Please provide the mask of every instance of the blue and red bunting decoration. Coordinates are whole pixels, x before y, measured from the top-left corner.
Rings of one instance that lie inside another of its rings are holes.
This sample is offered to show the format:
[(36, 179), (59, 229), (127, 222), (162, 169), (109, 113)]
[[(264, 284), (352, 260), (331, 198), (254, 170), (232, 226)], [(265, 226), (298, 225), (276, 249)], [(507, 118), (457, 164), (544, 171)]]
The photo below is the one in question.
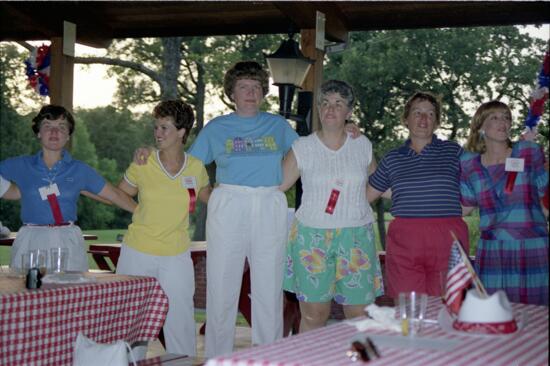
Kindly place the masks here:
[(539, 121), (544, 110), (544, 105), (549, 96), (550, 82), (550, 50), (545, 53), (543, 64), (538, 76), (538, 86), (531, 94), (531, 100), (529, 110), (526, 118), (524, 122), (527, 131), (531, 131), (534, 129)]
[(44, 44), (39, 47), (34, 49), (31, 53), (31, 56), (25, 60), (27, 78), (30, 86), (38, 92), (42, 96), (49, 96), (49, 86), (50, 64), (51, 57), (50, 50), (50, 46)]

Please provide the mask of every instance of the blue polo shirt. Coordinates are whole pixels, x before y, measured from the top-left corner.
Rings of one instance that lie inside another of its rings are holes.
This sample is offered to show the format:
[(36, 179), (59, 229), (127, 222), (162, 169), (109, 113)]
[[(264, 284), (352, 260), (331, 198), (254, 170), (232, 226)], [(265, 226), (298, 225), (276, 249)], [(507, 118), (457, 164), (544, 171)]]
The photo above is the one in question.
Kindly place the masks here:
[(104, 187), (106, 182), (95, 170), (88, 165), (78, 160), (73, 159), (67, 151), (62, 151), (62, 158), (50, 170), (44, 163), (42, 151), (33, 156), (22, 156), (10, 158), (0, 162), (0, 174), (6, 179), (16, 183), (21, 192), (21, 221), (26, 224), (54, 224), (55, 222), (48, 200), (42, 200), (39, 189), (52, 183), (56, 184), (60, 193), (58, 200), (64, 221), (77, 221), (77, 202), (81, 190), (85, 190), (95, 194), (99, 193)]
[(216, 182), (226, 184), (254, 187), (267, 186), (279, 186), (282, 181), (282, 159), (298, 136), (286, 120), (280, 116), (264, 112), (260, 112), (252, 117), (241, 117), (234, 113), (217, 117), (206, 124), (199, 134), (188, 152), (206, 165), (214, 161), (216, 162)]
[(434, 135), (431, 142), (418, 155), (410, 146), (410, 140), (406, 141), (404, 145), (387, 153), (382, 160), (375, 172), (369, 179), (369, 184), (376, 189), (383, 192), (390, 188), (392, 189), (392, 206), (390, 211), (393, 216), (411, 218), (434, 217), (458, 217), (462, 216), (460, 201), (460, 189), (459, 185), (460, 169), (460, 156), (464, 150), (456, 142), (440, 140)]

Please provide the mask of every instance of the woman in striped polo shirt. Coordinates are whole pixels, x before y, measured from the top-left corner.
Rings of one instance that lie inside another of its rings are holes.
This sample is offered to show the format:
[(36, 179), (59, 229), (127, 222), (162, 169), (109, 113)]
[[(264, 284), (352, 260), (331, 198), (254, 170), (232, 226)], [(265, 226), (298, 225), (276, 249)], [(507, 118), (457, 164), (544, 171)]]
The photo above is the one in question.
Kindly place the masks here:
[(468, 253), (469, 246), (467, 225), (463, 220), (460, 202), (459, 175), (460, 170), (459, 159), (463, 150), (456, 142), (441, 140), (433, 134), (440, 124), (441, 108), (439, 100), (432, 94), (424, 92), (416, 92), (406, 103), (402, 117), (402, 123), (409, 131), (409, 137), (403, 145), (387, 153), (381, 161), (375, 173), (370, 176), (367, 192), (369, 202), (374, 201), (386, 191), (391, 190), (392, 206), (390, 211), (394, 218), (389, 226), (386, 238), (386, 293), (395, 299), (400, 292), (415, 291), (439, 297), (442, 291), (441, 276), (446, 274), (450, 249), (453, 240), (451, 232), (455, 233)]

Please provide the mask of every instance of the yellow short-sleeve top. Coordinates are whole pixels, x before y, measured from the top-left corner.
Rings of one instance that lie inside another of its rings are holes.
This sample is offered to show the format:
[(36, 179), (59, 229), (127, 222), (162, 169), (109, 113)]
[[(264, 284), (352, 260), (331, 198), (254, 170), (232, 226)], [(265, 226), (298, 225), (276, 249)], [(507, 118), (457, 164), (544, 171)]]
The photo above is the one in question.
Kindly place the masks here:
[(132, 217), (132, 221), (124, 238), (125, 244), (137, 250), (148, 254), (162, 256), (177, 255), (187, 250), (191, 244), (188, 231), (189, 225), (189, 214), (190, 194), (188, 190), (191, 181), (195, 183), (195, 194), (197, 201), (199, 191), (208, 185), (209, 181), (205, 167), (201, 161), (187, 154), (182, 169), (175, 176), (171, 176), (161, 164), (158, 150), (149, 156), (147, 164), (143, 165), (131, 164), (127, 170), (124, 177), (128, 184), (138, 189), (138, 205)]

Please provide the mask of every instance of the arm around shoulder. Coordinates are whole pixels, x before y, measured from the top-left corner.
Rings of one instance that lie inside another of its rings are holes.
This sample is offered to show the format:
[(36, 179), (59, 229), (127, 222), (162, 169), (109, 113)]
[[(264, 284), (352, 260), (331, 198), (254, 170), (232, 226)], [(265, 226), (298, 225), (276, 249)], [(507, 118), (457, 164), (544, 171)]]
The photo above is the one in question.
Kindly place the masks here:
[(208, 204), (209, 199), (213, 189), (212, 189), (211, 185), (208, 185), (204, 187), (199, 191), (198, 197), (203, 203)]
[[(369, 204), (370, 204), (375, 201), (381, 196), (385, 193), (374, 188), (369, 184), (368, 183), (367, 190), (367, 200)], [(390, 198), (391, 196), (391, 190), (390, 192)]]
[(298, 168), (297, 161), (292, 149), (286, 154), (286, 155), (283, 161), (283, 183), (279, 186), (279, 190), (285, 192), (293, 186), (300, 176), (300, 173)]
[[(129, 212), (133, 213), (137, 205), (134, 199), (126, 192), (114, 186), (107, 182), (102, 190), (97, 194), (101, 197), (110, 201), (119, 207)], [(123, 181), (124, 183), (129, 185), (127, 182)]]
[(16, 184), (11, 183), (9, 187), (1, 197), (2, 199), (11, 200), (18, 200), (21, 198), (21, 194), (19, 189)]

